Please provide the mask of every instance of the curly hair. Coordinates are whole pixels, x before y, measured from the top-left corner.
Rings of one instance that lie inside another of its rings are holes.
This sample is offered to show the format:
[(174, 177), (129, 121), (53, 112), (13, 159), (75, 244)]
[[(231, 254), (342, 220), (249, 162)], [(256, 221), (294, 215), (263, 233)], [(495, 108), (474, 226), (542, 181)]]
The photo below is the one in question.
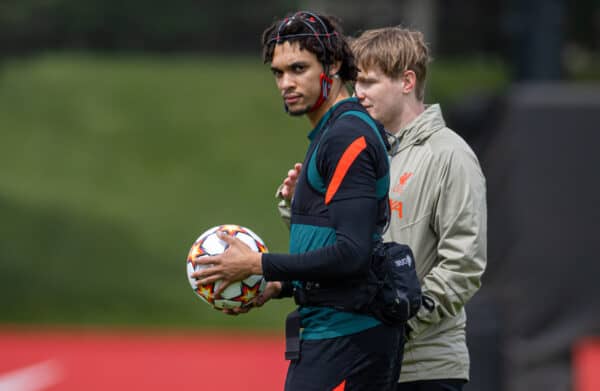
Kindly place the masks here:
[(305, 49), (314, 54), (321, 63), (326, 68), (338, 61), (342, 62), (338, 74), (344, 82), (355, 81), (358, 71), (354, 56), (338, 22), (336, 18), (329, 16), (325, 16), (306, 11), (299, 11), (275, 22), (264, 31), (262, 37), (263, 51), (262, 55), (264, 64), (272, 61), (275, 46), (284, 42), (298, 42), (301, 49)]

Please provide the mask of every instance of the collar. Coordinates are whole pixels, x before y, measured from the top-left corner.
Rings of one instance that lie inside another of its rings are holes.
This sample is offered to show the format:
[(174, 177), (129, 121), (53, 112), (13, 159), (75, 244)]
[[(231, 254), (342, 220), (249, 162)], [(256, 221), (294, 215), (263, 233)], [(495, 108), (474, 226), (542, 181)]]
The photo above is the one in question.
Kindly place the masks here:
[(409, 123), (393, 135), (388, 135), (388, 140), (392, 146), (392, 150), (391, 154), (394, 155), (403, 149), (411, 145), (422, 143), (434, 133), (446, 126), (445, 122), (443, 118), (441, 108), (439, 104), (434, 104), (430, 105), (426, 105), (426, 109)]
[(322, 117), (314, 128), (308, 133), (308, 137), (310, 141), (313, 141), (317, 134), (325, 128), (329, 121), (332, 117), (334, 112), (339, 109), (342, 104), (354, 102), (354, 103), (358, 103), (358, 98), (354, 97), (350, 97), (342, 100), (333, 105)]

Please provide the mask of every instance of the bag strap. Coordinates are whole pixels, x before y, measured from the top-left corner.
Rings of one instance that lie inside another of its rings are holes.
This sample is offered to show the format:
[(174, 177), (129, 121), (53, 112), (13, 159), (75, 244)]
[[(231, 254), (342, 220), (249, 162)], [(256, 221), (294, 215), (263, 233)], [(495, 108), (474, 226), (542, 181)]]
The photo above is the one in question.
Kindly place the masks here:
[(377, 136), (383, 146), (385, 151), (387, 149), (386, 145), (381, 135), (377, 126), (371, 117), (365, 113), (357, 110), (351, 110), (342, 114), (339, 118), (351, 115), (357, 117), (367, 124), (374, 132)]

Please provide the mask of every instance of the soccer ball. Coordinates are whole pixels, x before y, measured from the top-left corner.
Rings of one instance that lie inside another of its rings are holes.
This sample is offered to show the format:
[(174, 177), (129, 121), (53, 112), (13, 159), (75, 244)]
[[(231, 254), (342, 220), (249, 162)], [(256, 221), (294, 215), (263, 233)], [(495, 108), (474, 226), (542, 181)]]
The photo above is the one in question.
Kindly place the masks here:
[(203, 256), (220, 254), (226, 250), (227, 244), (217, 236), (217, 232), (224, 232), (239, 239), (255, 251), (262, 253), (269, 252), (262, 239), (248, 228), (237, 225), (230, 224), (212, 227), (200, 235), (190, 248), (187, 258), (187, 274), (189, 282), (196, 295), (205, 302), (217, 309), (231, 309), (243, 306), (263, 292), (266, 282), (262, 275), (252, 275), (243, 280), (232, 283), (221, 293), (221, 298), (215, 299), (214, 294), (222, 281), (218, 280), (216, 282), (204, 285), (198, 285), (196, 279), (191, 277), (191, 273), (206, 267), (205, 265), (194, 265), (193, 259)]

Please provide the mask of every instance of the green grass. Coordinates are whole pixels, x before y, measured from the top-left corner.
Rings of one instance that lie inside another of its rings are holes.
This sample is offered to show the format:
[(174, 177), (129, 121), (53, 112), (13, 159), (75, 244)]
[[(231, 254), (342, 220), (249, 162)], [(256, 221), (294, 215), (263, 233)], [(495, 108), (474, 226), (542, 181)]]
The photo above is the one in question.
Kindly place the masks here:
[[(288, 300), (276, 301), (243, 317), (229, 317), (211, 309), (194, 296), (184, 274), (187, 250), (199, 234), (215, 224), (234, 223), (249, 226), (265, 240), (272, 251), (281, 252), (287, 250), (287, 232), (274, 207), (273, 192), (290, 166), (303, 158), (309, 124), (305, 119), (292, 119), (282, 113), (282, 104), (268, 70), (257, 58), (147, 57), (103, 57), (73, 54), (53, 54), (3, 62), (0, 77), (0, 323), (108, 325), (145, 325), (155, 327), (182, 327), (282, 329), (284, 316), (294, 305)], [(470, 70), (457, 66), (432, 71), (431, 91), (446, 100), (465, 92), (463, 78), (486, 88), (497, 88), (502, 82), (501, 70), (476, 65)]]

